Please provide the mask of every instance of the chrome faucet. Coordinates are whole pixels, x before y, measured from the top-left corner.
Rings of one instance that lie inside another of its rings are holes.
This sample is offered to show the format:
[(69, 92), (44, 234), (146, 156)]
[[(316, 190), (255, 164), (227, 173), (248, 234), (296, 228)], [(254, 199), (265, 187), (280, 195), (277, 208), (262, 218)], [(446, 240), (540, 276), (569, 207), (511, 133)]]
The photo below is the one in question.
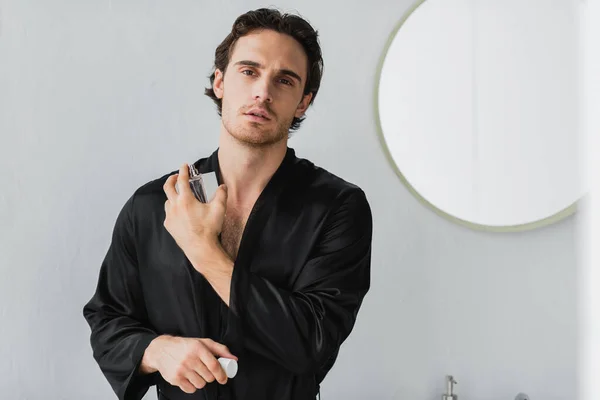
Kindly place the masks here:
[(453, 393), (455, 383), (456, 385), (458, 381), (455, 381), (452, 375), (448, 375), (446, 378), (447, 387), (446, 392), (446, 394), (442, 395), (442, 400), (457, 400), (458, 396), (457, 395)]
[[(446, 393), (442, 395), (442, 400), (457, 400), (458, 396), (454, 392), (454, 385), (458, 383), (451, 374), (446, 377), (446, 382), (447, 386), (446, 389)], [(514, 400), (530, 400), (529, 396), (524, 393), (518, 393)]]

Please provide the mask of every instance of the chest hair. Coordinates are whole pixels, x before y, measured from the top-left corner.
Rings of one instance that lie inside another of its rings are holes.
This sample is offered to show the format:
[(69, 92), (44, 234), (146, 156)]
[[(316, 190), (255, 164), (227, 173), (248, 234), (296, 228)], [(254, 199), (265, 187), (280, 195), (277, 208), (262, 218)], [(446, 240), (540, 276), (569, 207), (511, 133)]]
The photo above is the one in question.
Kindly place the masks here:
[(221, 233), (221, 243), (224, 249), (234, 261), (237, 257), (242, 236), (249, 214), (247, 211), (228, 208), (224, 221)]

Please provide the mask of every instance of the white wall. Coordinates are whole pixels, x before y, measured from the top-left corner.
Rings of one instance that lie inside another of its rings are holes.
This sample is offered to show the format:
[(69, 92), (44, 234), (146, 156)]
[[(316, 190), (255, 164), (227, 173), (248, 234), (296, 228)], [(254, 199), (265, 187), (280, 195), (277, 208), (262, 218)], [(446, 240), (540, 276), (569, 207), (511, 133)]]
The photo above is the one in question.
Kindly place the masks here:
[[(126, 199), (141, 184), (211, 152), (217, 145), (218, 119), (212, 102), (202, 94), (218, 43), (224, 38), (237, 14), (268, 4), (255, 1), (150, 1), (0, 0), (0, 348), (0, 397), (8, 399), (101, 399), (114, 398), (90, 353), (89, 330), (80, 311), (95, 289), (98, 270), (107, 248), (116, 215)], [(447, 221), (425, 208), (404, 189), (384, 155), (377, 135), (373, 103), (376, 67), (387, 38), (412, 1), (375, 0), (368, 3), (306, 0), (302, 2), (282, 1), (277, 5), (284, 10), (296, 8), (319, 29), (325, 60), (325, 75), (315, 104), (302, 128), (289, 143), (299, 154), (361, 186), (370, 198), (375, 221), (372, 284), (354, 331), (322, 388), (322, 399), (438, 399), (444, 389), (444, 375), (455, 374), (459, 399), (509, 400), (522, 390), (534, 400), (574, 399), (577, 388), (577, 248), (580, 213), (541, 230), (515, 234), (491, 234), (472, 231)]]

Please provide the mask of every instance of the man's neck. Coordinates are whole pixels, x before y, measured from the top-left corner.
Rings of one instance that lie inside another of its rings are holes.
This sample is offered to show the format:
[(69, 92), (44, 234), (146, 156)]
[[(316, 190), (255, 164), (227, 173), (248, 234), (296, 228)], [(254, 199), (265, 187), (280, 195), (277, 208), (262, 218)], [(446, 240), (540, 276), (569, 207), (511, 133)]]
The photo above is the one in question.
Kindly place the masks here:
[(218, 160), (222, 178), (228, 189), (228, 203), (243, 206), (252, 206), (280, 165), (286, 154), (287, 148), (287, 138), (272, 145), (261, 147), (248, 145), (238, 141), (226, 132), (222, 132), (219, 141)]

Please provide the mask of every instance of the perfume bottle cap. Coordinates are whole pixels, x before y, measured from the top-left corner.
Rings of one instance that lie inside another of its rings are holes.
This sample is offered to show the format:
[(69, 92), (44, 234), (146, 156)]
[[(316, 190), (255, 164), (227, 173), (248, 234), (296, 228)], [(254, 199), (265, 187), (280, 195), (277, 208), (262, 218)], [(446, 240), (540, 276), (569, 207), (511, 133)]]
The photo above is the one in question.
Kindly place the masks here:
[(221, 365), (226, 373), (226, 374), (228, 378), (232, 378), (236, 376), (238, 369), (238, 365), (236, 360), (234, 359), (230, 359), (222, 357), (221, 356), (218, 360)]

